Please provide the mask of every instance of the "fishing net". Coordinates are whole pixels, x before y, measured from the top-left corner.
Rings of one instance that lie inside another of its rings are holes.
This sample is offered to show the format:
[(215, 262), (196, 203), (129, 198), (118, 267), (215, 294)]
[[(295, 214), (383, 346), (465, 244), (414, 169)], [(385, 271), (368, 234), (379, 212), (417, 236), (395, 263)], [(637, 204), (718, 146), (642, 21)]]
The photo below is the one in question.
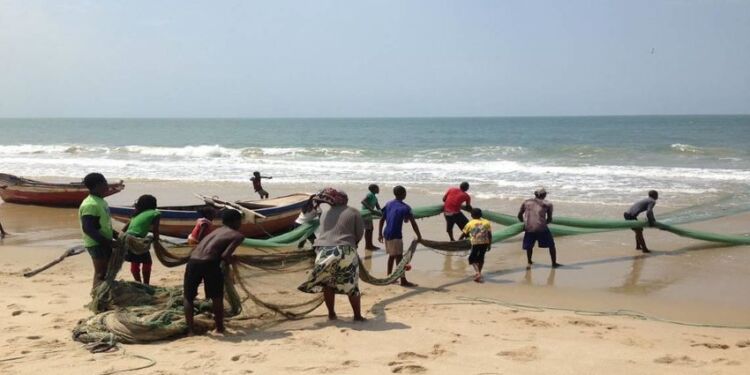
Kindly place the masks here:
[[(313, 222), (269, 239), (246, 239), (236, 251), (233, 264), (224, 265), (226, 318), (237, 320), (254, 320), (295, 319), (310, 313), (323, 303), (322, 294), (309, 298), (298, 292), (295, 288), (305, 280), (314, 263), (315, 253), (305, 241), (317, 228), (318, 222)], [(118, 343), (132, 343), (162, 340), (184, 334), (187, 330), (182, 310), (182, 287), (152, 287), (136, 283), (115, 280), (122, 265), (125, 248), (132, 245), (124, 244), (113, 252), (105, 281), (92, 291), (92, 302), (88, 307), (98, 315), (80, 321), (73, 331), (74, 339), (100, 347)], [(378, 286), (387, 285), (401, 278), (420, 244), (427, 248), (450, 254), (465, 254), (471, 247), (469, 241), (434, 241), (426, 240), (412, 242), (392, 274), (381, 278), (375, 276), (360, 262), (360, 281)], [(607, 231), (647, 227), (645, 221), (608, 220), (556, 217), (550, 226), (552, 233), (559, 236), (578, 235)], [(750, 236), (709, 233), (658, 222), (655, 227), (683, 237), (732, 245), (750, 245)], [(501, 226), (493, 230), (492, 243), (505, 241), (523, 232), (523, 225), (516, 216), (485, 210), (482, 216)], [(186, 245), (161, 241), (153, 244), (156, 258), (167, 267), (178, 267), (187, 263), (192, 248)], [(210, 309), (211, 301), (197, 301), (196, 306), (196, 329), (209, 329), (213, 325)], [(442, 213), (442, 205), (413, 208), (415, 218), (425, 218)], [(680, 217), (690, 216), (681, 212)], [(368, 210), (362, 214), (372, 215)]]

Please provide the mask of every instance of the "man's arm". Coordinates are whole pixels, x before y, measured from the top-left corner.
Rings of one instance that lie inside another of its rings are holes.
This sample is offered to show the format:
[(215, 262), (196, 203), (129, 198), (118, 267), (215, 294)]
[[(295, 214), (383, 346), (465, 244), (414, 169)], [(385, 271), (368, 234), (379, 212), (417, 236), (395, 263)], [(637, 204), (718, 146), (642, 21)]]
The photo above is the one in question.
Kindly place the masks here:
[(471, 199), (469, 195), (467, 193), (466, 197), (466, 201), (465, 208), (469, 211), (473, 210), (472, 209), (471, 203)]
[(226, 250), (222, 253), (221, 258), (228, 263), (232, 263), (232, 256), (237, 247), (243, 242), (244, 238), (244, 237), (240, 236), (236, 239), (227, 246)]
[(358, 244), (362, 238), (364, 233), (364, 221), (359, 213), (359, 211), (357, 211), (355, 217), (355, 223), (354, 221), (355, 227), (355, 237), (356, 241), (354, 241)]
[(261, 178), (271, 179), (274, 177), (270, 176), (261, 176)]
[(380, 217), (379, 224), (379, 228), (378, 233), (379, 233), (378, 237), (378, 241), (382, 243), (383, 241), (383, 230), (385, 221), (385, 217), (384, 215)]
[(654, 226), (656, 221), (654, 216), (653, 209), (655, 205), (656, 201), (651, 201), (653, 202), (650, 202), (647, 208), (647, 217), (649, 224), (649, 226)]
[(361, 202), (362, 205), (371, 212), (373, 213), (377, 213), (374, 207), (367, 201), (367, 197), (365, 197)]
[(155, 242), (158, 242), (160, 238), (160, 214), (153, 219), (151, 231), (153, 235)]
[(525, 212), (525, 206), (526, 205), (522, 204), (519, 210), (517, 217), (520, 222), (523, 222), (524, 220), (523, 216)]
[(107, 239), (101, 234), (98, 227), (99, 218), (95, 216), (86, 215), (81, 217), (82, 228), (84, 233), (96, 241), (100, 245), (106, 247), (113, 247), (114, 240), (111, 238)]
[(421, 233), (417, 224), (416, 221), (412, 215), (410, 215), (409, 218), (409, 220), (414, 231), (417, 237), (417, 241), (421, 241), (422, 239)]
[(552, 223), (553, 217), (552, 218), (553, 212), (553, 206), (551, 203), (547, 212), (547, 221), (546, 219), (547, 224), (548, 224)]

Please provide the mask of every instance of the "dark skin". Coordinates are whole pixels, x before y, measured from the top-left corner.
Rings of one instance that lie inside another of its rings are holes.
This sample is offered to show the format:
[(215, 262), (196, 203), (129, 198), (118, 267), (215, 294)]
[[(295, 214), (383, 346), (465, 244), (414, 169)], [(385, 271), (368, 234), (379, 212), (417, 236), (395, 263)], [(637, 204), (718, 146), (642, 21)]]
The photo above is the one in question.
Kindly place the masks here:
[[(364, 234), (365, 240), (365, 250), (378, 250), (381, 249), (373, 244), (373, 229), (367, 229)], [(373, 206), (365, 199), (361, 200), (361, 204), (373, 214), (380, 214), (381, 208), (378, 202)], [(370, 190), (372, 193), (377, 194), (380, 192), (379, 187), (375, 186), (374, 189)]]
[[(552, 267), (557, 268), (562, 265), (556, 262), (556, 247), (553, 245), (549, 247), (549, 251), (551, 259)], [(528, 264), (527, 268), (531, 267), (533, 263), (532, 258), (533, 253), (533, 249), (527, 249), (527, 260)], [(526, 206), (522, 205), (517, 216), (520, 222), (524, 222), (524, 218), (523, 216), (525, 212), (525, 207)], [(552, 222), (552, 210), (548, 210), (546, 214), (546, 223), (549, 224)], [(536, 196), (536, 198), (544, 200), (546, 198), (546, 194)]]
[[(387, 272), (389, 275), (392, 273), (394, 265), (400, 263), (403, 258), (403, 255), (389, 255), (388, 259), (387, 268)], [(410, 216), (408, 220), (411, 224), (417, 238), (417, 241), (421, 241), (422, 237), (418, 226), (414, 218)], [(381, 217), (379, 224), (379, 235), (378, 240), (380, 243), (384, 243), (383, 229), (385, 222), (385, 217)], [(412, 283), (407, 280), (405, 274), (401, 278), (400, 283), (402, 286), (409, 287), (414, 287), (419, 285)], [(396, 196), (396, 200), (402, 201), (406, 198), (406, 193)]]
[[(224, 313), (223, 298), (216, 298), (212, 300), (212, 311), (215, 323), (215, 331), (218, 333), (225, 333), (224, 318)], [(195, 334), (194, 329), (194, 301), (183, 298), (183, 304), (184, 312), (188, 329), (188, 335), (191, 336)], [(227, 264), (231, 264), (233, 260), (232, 254), (239, 244), (240, 243), (231, 243), (222, 254), (221, 260)], [(241, 220), (239, 220), (234, 222), (224, 223), (224, 225), (235, 230), (239, 230), (241, 225)], [(156, 240), (153, 246), (161, 246)]]
[[(636, 249), (644, 252), (645, 253), (649, 253), (651, 252), (648, 248), (645, 242), (645, 239), (643, 235), (643, 228), (632, 228), (635, 233), (636, 245)], [(647, 217), (650, 227), (654, 226), (656, 221), (652, 211), (647, 212)], [(655, 200), (658, 200), (658, 194), (648, 195)]]
[[(81, 216), (82, 229), (84, 233), (96, 241), (102, 247), (111, 249), (116, 246), (116, 241), (112, 238), (106, 238), (99, 232), (99, 217), (90, 215)], [(96, 288), (99, 284), (105, 280), (109, 260), (109, 257), (92, 259), (94, 270), (93, 288)], [(99, 197), (104, 197), (109, 185), (104, 181), (90, 190), (90, 194)]]
[(3, 228), (2, 224), (0, 222), (0, 239), (4, 238), (7, 234), (7, 233)]
[[(151, 269), (142, 268), (142, 273), (143, 277), (141, 279), (141, 274), (137, 272), (131, 272), (134, 278), (138, 282), (142, 282), (147, 285), (150, 285), (150, 281)], [(157, 243), (159, 242), (159, 231), (160, 217), (158, 216), (152, 221), (151, 232), (153, 234), (154, 242)], [(130, 223), (128, 223), (123, 227), (122, 231), (126, 232), (128, 228)]]
[[(253, 181), (257, 181), (259, 189), (262, 189), (261, 185), (262, 179), (271, 179), (274, 177), (268, 176), (261, 176), (260, 173), (254, 173), (253, 177), (250, 179)], [(261, 194), (260, 197), (262, 199), (267, 199), (269, 194), (265, 193), (267, 194)], [(257, 192), (260, 190), (256, 189), (255, 191)]]

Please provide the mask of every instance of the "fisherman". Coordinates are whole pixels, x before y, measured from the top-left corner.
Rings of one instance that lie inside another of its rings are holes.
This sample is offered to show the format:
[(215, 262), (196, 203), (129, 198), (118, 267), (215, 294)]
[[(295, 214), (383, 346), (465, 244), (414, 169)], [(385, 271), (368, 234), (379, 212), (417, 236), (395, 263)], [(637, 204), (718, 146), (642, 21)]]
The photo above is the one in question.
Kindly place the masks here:
[(467, 210), (471, 210), (471, 199), (468, 193), (466, 193), (469, 189), (469, 183), (464, 181), (460, 184), (459, 188), (451, 187), (444, 195), (443, 200), (444, 204), (443, 211), (446, 223), (446, 229), (449, 235), (450, 241), (454, 241), (453, 230), (453, 226), (457, 225), (462, 232), (464, 227), (469, 221), (461, 211), (461, 206), (465, 201), (465, 207)]
[(268, 192), (263, 189), (262, 184), (262, 179), (266, 178), (267, 179), (272, 179), (272, 176), (261, 176), (260, 171), (253, 172), (253, 177), (251, 177), (252, 184), (255, 192), (258, 193), (261, 199), (267, 199), (269, 196)]
[[(132, 218), (122, 229), (123, 232), (138, 238), (145, 238), (150, 231), (153, 235), (153, 240), (158, 243), (160, 236), (159, 226), (161, 214), (157, 209), (157, 200), (154, 196), (146, 194), (139, 197), (134, 206), (135, 210)], [(135, 281), (149, 285), (150, 281), (152, 266), (152, 258), (149, 249), (142, 253), (136, 253), (131, 249), (127, 249), (123, 259), (131, 263), (130, 269)]]
[(0, 239), (4, 238), (7, 234), (7, 233), (4, 229), (2, 225), (2, 223), (0, 223)]
[(335, 312), (335, 294), (342, 294), (347, 295), (353, 311), (353, 320), (361, 322), (366, 320), (361, 314), (360, 291), (358, 287), (359, 269), (359, 258), (357, 254), (357, 246), (363, 235), (364, 225), (362, 217), (359, 210), (348, 206), (348, 197), (346, 193), (332, 188), (326, 188), (314, 197), (317, 202), (330, 204), (330, 209), (324, 211), (319, 221), (320, 223), (318, 237), (315, 242), (314, 248), (317, 254), (314, 267), (307, 280), (299, 286), (298, 290), (307, 293), (316, 293), (323, 292), (325, 304), (327, 308), (329, 320), (336, 320), (337, 316)]
[(545, 200), (547, 193), (543, 187), (538, 189), (534, 192), (535, 198), (524, 201), (520, 208), (517, 216), (519, 220), (524, 223), (525, 234), (523, 240), (523, 249), (527, 251), (528, 269), (533, 264), (532, 257), (534, 245), (537, 241), (540, 248), (549, 248), (551, 260), (551, 267), (556, 268), (562, 266), (556, 260), (556, 249), (553, 237), (548, 226), (552, 221), (553, 204)]
[(213, 231), (204, 238), (191, 253), (185, 270), (183, 287), (184, 293), (184, 311), (189, 335), (194, 335), (194, 300), (197, 295), (199, 283), (204, 283), (205, 297), (211, 299), (214, 318), (217, 333), (223, 333), (225, 329), (223, 321), (224, 311), (223, 301), (224, 297), (224, 277), (221, 267), (221, 261), (231, 263), (232, 256), (237, 247), (244, 241), (244, 235), (239, 231), (242, 221), (242, 215), (239, 211), (228, 209), (222, 213), (222, 220), (223, 226)]
[(93, 287), (98, 286), (105, 278), (110, 257), (112, 253), (112, 248), (116, 246), (116, 234), (112, 227), (109, 206), (103, 198), (108, 189), (108, 182), (101, 173), (90, 173), (84, 177), (83, 184), (89, 189), (89, 194), (82, 202), (79, 208), (79, 219), (82, 231), (83, 242), (93, 261), (94, 271)]
[[(388, 276), (392, 273), (394, 264), (399, 264), (403, 258), (403, 236), (402, 231), (403, 223), (410, 222), (418, 241), (421, 241), (421, 234), (418, 226), (413, 216), (411, 207), (403, 201), (408, 193), (403, 186), (396, 186), (393, 190), (395, 199), (387, 203), (383, 208), (383, 213), (379, 223), (379, 242), (385, 242), (386, 251), (388, 255), (387, 268)], [(418, 285), (407, 281), (405, 274), (402, 274), (400, 282), (403, 287), (415, 287)], [(387, 224), (384, 231), (384, 224)]]
[(381, 249), (373, 244), (373, 233), (374, 229), (373, 220), (373, 215), (381, 215), (381, 209), (376, 195), (379, 194), (379, 186), (375, 184), (371, 184), (368, 188), (368, 192), (365, 198), (361, 201), (362, 209), (368, 212), (363, 216), (365, 232), (364, 231), (365, 244), (365, 249), (373, 251), (376, 250)]
[[(658, 192), (655, 190), (650, 190), (647, 197), (636, 202), (623, 214), (625, 220), (631, 220), (635, 221), (640, 213), (646, 211), (646, 214), (649, 226), (653, 227), (656, 222), (653, 212), (654, 207), (658, 198)], [(640, 250), (644, 253), (651, 253), (646, 244), (643, 235), (643, 228), (631, 228), (635, 232), (636, 246), (636, 250)]]

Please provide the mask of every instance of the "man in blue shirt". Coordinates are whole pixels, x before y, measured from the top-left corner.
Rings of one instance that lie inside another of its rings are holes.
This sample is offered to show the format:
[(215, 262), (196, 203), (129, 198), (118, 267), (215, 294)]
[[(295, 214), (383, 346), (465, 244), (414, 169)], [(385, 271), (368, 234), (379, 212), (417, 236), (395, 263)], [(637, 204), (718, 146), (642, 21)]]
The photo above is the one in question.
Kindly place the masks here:
[[(395, 199), (387, 203), (382, 210), (382, 216), (379, 223), (379, 242), (383, 243), (385, 238), (385, 246), (388, 256), (387, 271), (389, 275), (392, 273), (393, 265), (400, 263), (403, 257), (403, 252), (402, 227), (404, 222), (409, 221), (417, 237), (417, 241), (421, 240), (421, 234), (417, 224), (413, 217), (411, 207), (402, 201), (406, 198), (406, 189), (402, 186), (396, 186), (393, 190)], [(401, 285), (407, 287), (414, 287), (418, 285), (408, 282), (404, 274), (401, 278)]]

